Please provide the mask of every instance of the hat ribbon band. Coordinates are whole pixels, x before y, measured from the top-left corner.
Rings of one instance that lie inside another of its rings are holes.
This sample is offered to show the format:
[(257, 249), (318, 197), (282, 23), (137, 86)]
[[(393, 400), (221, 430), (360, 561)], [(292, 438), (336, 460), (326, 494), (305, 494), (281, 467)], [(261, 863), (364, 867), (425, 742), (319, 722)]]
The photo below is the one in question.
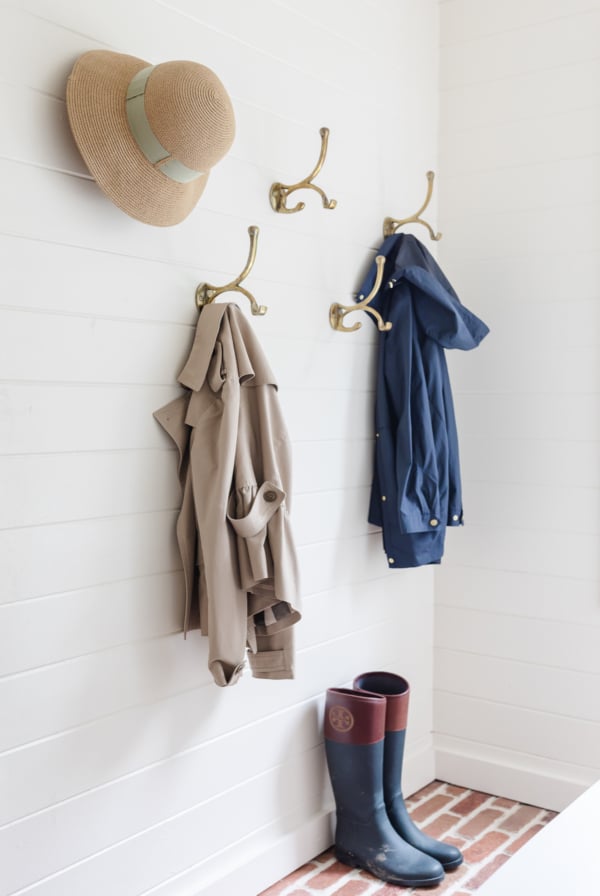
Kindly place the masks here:
[(168, 150), (164, 148), (154, 133), (145, 112), (144, 101), (145, 88), (149, 77), (155, 66), (148, 66), (137, 73), (131, 80), (128, 87), (126, 97), (126, 111), (130, 130), (140, 150), (150, 163), (172, 180), (184, 184), (190, 182), (205, 174), (189, 168), (171, 156)]

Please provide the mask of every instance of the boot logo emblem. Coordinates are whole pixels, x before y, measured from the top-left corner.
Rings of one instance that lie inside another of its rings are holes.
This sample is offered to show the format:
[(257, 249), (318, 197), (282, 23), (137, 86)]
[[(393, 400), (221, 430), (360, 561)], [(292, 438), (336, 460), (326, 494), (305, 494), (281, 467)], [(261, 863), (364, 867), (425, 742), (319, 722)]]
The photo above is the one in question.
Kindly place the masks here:
[(329, 721), (333, 729), (339, 732), (347, 732), (351, 730), (354, 725), (354, 717), (350, 711), (344, 707), (336, 704), (329, 709)]

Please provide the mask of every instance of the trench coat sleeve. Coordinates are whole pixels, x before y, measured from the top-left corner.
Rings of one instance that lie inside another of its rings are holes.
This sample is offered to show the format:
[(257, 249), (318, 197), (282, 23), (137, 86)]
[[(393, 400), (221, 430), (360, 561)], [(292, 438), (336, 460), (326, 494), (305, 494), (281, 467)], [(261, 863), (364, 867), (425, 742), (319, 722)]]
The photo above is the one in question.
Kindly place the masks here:
[(236, 306), (232, 306), (231, 327), (241, 379), (239, 424), (234, 473), (234, 485), (230, 499), (228, 520), (236, 534), (240, 582), (248, 597), (248, 659), (254, 678), (292, 678), (294, 673), (293, 625), (301, 618), (297, 608), (299, 574), (295, 547), (290, 522), (291, 496), (291, 453), (289, 439), (280, 406), (276, 381), (252, 330)]
[(176, 399), (154, 413), (154, 417), (174, 442), (178, 452), (178, 475), (181, 489), (182, 501), (176, 525), (176, 535), (183, 568), (185, 587), (185, 603), (183, 627), (184, 637), (191, 628), (197, 628), (199, 624), (200, 608), (197, 600), (198, 594), (198, 568), (196, 528), (189, 458), (189, 430), (185, 423), (188, 404), (188, 398), (184, 395)]
[(300, 618), (300, 612), (296, 608), (298, 600), (298, 569), (287, 504), (289, 484), (282, 472), (271, 465), (267, 474), (259, 472), (255, 484), (248, 484), (242, 468), (235, 472), (243, 482), (232, 493), (228, 519), (237, 537), (237, 554), (242, 587), (247, 592), (248, 606), (248, 659), (255, 678), (291, 678), (294, 674), (294, 659), (293, 626)]

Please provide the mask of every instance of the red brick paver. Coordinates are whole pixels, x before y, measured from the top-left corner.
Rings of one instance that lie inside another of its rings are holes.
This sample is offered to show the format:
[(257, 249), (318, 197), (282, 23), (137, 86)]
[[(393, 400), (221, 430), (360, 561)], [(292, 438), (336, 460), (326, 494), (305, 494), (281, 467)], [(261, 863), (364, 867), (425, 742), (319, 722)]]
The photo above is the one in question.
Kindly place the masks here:
[(435, 780), (430, 784), (425, 786), (425, 787), (418, 791), (410, 797), (410, 801), (419, 801), (423, 799), (431, 794), (438, 792), (441, 782)]
[(534, 807), (527, 805), (521, 805), (516, 812), (511, 813), (504, 821), (498, 825), (501, 830), (513, 832), (520, 831), (535, 818), (541, 813), (539, 807)]
[(443, 838), (444, 842), (457, 847), (461, 852), (465, 850), (466, 842), (464, 839), (454, 836), (444, 836)]
[(515, 853), (527, 842), (545, 826), (541, 824), (536, 824), (531, 827), (515, 840), (506, 847), (504, 851), (511, 855)]
[(422, 828), (424, 832), (435, 839), (439, 839), (453, 826), (458, 822), (463, 820), (457, 815), (446, 813), (439, 816), (432, 822)]
[(360, 896), (371, 887), (370, 881), (355, 880), (351, 880), (340, 888), (332, 891), (332, 896)]
[(322, 853), (313, 860), (317, 863), (322, 863), (326, 861), (334, 858), (334, 852), (333, 848), (329, 848)]
[(492, 806), (502, 808), (513, 808), (519, 804), (515, 801), (509, 799), (503, 798), (497, 798), (493, 800)]
[(556, 817), (558, 813), (553, 811), (547, 811), (541, 819), (541, 823), (545, 824), (547, 823)]
[(445, 784), (444, 788), (444, 792), (445, 792), (453, 796), (460, 796), (464, 794), (464, 788), (449, 784)]
[(478, 812), (474, 817), (464, 823), (457, 829), (457, 833), (468, 838), (472, 838), (482, 833), (502, 816), (501, 812), (491, 809), (486, 809)]
[(452, 797), (448, 795), (436, 795), (415, 807), (410, 813), (413, 820), (418, 823), (424, 821), (432, 815), (439, 811), (452, 801)]
[(472, 890), (476, 890), (486, 882), (492, 874), (500, 868), (510, 857), (503, 853), (499, 853), (493, 860), (482, 867), (475, 876), (466, 881), (466, 887)]
[(285, 889), (306, 875), (309, 871), (318, 869), (318, 865), (313, 862), (311, 862), (302, 866), (293, 872), (284, 879), (271, 886), (271, 887), (261, 893), (260, 896), (279, 896), (283, 891)]
[(477, 840), (463, 852), (465, 861), (471, 864), (475, 864), (481, 862), (507, 842), (509, 838), (508, 834), (501, 833), (498, 831), (490, 831)]
[[(375, 891), (376, 896), (408, 896), (409, 893), (412, 896), (413, 890), (412, 890), (394, 885), (384, 884), (380, 888)], [(435, 889), (430, 889), (430, 896), (432, 896), (436, 892)]]
[[(447, 872), (443, 881), (433, 888), (429, 887), (425, 888), (416, 888), (408, 891), (413, 896), (443, 896), (443, 894), (449, 893), (459, 882), (472, 873), (472, 869), (468, 866), (463, 865), (453, 871)], [(377, 890), (375, 896), (379, 896)]]
[(349, 870), (348, 866), (336, 861), (332, 865), (319, 873), (309, 881), (311, 889), (319, 890), (327, 888), (331, 886), (347, 874)]
[(474, 810), (478, 808), (491, 797), (488, 794), (477, 791), (470, 791), (465, 798), (453, 806), (453, 811), (463, 816), (467, 816)]

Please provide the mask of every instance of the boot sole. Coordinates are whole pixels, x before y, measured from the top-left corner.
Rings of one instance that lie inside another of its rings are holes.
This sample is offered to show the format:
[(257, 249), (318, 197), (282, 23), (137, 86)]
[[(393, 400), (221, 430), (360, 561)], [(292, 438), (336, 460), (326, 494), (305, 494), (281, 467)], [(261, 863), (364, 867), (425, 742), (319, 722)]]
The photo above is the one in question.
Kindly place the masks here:
[(458, 859), (447, 863), (441, 862), (445, 871), (453, 870), (458, 867), (462, 864), (463, 860), (462, 856)]
[(348, 853), (334, 846), (334, 855), (338, 861), (351, 867), (358, 868), (366, 871), (379, 879), (392, 883), (408, 887), (419, 887), (436, 886), (444, 879), (444, 875), (440, 875), (430, 878), (411, 879), (393, 875), (384, 876), (385, 872), (381, 869), (382, 873), (377, 873), (365, 863), (361, 862), (357, 856)]

